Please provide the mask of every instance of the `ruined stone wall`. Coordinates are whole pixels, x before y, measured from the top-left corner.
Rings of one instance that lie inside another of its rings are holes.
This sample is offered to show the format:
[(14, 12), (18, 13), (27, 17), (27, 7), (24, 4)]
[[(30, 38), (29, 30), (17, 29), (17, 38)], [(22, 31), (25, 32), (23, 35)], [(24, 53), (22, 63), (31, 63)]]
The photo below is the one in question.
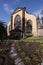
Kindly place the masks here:
[(38, 36), (43, 36), (43, 29), (38, 29)]

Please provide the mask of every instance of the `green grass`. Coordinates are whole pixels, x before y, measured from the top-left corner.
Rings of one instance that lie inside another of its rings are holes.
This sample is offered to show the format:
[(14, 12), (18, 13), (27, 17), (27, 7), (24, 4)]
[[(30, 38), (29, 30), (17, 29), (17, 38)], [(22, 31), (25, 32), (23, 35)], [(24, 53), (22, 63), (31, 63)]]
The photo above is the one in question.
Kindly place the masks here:
[(39, 41), (43, 42), (43, 37), (37, 37), (33, 36), (35, 37), (31, 36), (33, 37), (29, 37), (19, 40), (13, 40), (15, 39), (11, 40), (13, 39), (9, 40), (3, 40), (3, 42), (0, 40), (0, 43), (7, 42), (8, 43), (14, 42), (19, 43), (22, 41), (27, 41), (25, 42), (31, 41), (29, 42), (33, 41), (37, 41), (41, 42)]
[(27, 40), (34, 40), (41, 39), (39, 37), (28, 37)]
[(34, 41), (32, 42), (37, 41), (43, 43), (43, 37), (37, 37), (33, 36), (35, 37), (30, 37), (19, 40), (13, 40), (17, 43), (21, 43), (19, 42), (23, 41), (26, 42), (24, 41), (28, 42), (31, 41), (29, 42)]
[(43, 41), (41, 37), (27, 37), (29, 38), (25, 38), (24, 41)]

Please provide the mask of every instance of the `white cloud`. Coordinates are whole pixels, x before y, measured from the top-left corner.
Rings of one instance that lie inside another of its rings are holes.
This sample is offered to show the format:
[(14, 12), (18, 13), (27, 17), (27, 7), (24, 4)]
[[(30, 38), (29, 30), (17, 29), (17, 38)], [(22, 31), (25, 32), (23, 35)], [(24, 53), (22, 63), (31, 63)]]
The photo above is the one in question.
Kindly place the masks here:
[(39, 14), (39, 17), (42, 17), (43, 15), (41, 13), (42, 9), (40, 9), (35, 12), (34, 13), (37, 17)]
[(2, 5), (4, 6), (4, 10), (8, 13), (11, 13), (15, 10), (13, 9), (7, 4)]

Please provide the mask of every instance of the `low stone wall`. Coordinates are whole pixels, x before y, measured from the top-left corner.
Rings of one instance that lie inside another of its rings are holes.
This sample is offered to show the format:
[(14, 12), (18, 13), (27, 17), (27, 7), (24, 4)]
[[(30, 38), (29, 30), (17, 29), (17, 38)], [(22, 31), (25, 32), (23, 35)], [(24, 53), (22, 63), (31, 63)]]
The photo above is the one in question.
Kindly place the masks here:
[(43, 29), (38, 29), (37, 34), (39, 36), (43, 36)]

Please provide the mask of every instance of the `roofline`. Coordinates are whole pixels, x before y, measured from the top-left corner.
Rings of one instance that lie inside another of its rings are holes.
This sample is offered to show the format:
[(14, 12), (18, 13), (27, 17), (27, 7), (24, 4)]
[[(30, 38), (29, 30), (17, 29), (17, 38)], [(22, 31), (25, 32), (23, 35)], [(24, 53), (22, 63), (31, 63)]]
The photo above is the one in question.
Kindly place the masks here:
[[(21, 7), (17, 7), (11, 15), (12, 16), (14, 14), (24, 9), (26, 9), (26, 7), (21, 8)], [(20, 10), (16, 11), (17, 8), (20, 8)], [(15, 11), (16, 11), (16, 12)]]
[[(26, 7), (23, 7), (23, 8), (22, 7), (18, 7), (14, 10), (14, 12), (11, 14), (11, 16), (14, 14), (22, 10), (25, 8), (26, 13), (30, 14), (30, 15), (34, 15), (37, 18), (37, 16), (35, 14), (29, 13), (27, 12)], [(20, 8), (20, 10), (16, 11), (17, 8)], [(15, 11), (16, 11), (16, 12)]]

